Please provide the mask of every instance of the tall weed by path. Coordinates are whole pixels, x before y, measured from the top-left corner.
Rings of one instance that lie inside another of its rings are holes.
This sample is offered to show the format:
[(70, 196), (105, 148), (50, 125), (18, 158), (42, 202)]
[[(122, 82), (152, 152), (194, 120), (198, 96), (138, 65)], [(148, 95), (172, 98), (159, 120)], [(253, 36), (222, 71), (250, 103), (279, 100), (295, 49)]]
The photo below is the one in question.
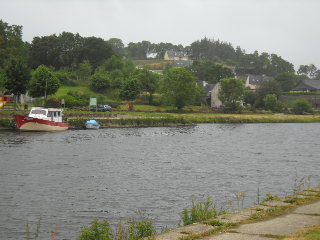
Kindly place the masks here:
[(208, 197), (207, 201), (203, 203), (199, 203), (197, 204), (196, 205), (194, 201), (192, 201), (192, 207), (189, 211), (186, 207), (180, 215), (182, 221), (184, 226), (197, 222), (198, 222), (212, 218), (217, 217), (215, 216), (221, 215), (226, 213), (226, 211), (221, 208), (218, 212), (216, 205), (212, 202), (212, 198)]

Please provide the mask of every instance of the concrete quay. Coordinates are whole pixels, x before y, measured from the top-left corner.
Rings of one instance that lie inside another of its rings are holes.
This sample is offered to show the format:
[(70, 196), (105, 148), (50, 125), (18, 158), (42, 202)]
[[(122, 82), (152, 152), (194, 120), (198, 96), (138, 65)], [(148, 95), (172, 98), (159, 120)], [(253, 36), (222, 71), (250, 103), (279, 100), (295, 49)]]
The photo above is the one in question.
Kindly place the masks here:
[(196, 223), (167, 232), (151, 236), (155, 240), (191, 240), (195, 239), (210, 240), (270, 240), (283, 238), (289, 235), (298, 233), (300, 231), (320, 224), (320, 187), (314, 189), (301, 192), (300, 193), (276, 200), (265, 202), (243, 210), (219, 216), (216, 218), (207, 220), (200, 223)]

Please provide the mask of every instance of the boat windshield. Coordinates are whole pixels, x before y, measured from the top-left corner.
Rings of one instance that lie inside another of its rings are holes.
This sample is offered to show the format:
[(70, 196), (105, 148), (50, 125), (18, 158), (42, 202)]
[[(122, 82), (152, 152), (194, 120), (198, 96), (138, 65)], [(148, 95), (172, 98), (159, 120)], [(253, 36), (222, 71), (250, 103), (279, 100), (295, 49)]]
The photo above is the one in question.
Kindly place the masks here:
[(39, 114), (46, 115), (46, 111), (44, 110), (35, 109), (31, 111), (31, 114)]

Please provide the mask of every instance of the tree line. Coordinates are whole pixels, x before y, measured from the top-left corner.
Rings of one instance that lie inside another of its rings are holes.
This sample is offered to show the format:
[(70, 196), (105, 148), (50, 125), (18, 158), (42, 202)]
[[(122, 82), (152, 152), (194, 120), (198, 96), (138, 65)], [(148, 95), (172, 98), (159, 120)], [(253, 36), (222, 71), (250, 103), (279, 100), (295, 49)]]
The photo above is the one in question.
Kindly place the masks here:
[[(31, 43), (22, 41), (22, 26), (12, 25), (0, 20), (0, 88), (5, 89), (9, 92), (17, 95), (24, 94), (28, 89), (31, 96), (36, 97), (53, 94), (62, 85), (76, 86), (81, 82), (89, 85), (95, 92), (106, 93), (115, 90), (119, 99), (134, 100), (140, 93), (145, 92), (149, 95), (149, 103), (153, 104), (153, 94), (157, 91), (163, 93), (165, 104), (173, 104), (179, 108), (187, 104), (199, 103), (203, 93), (196, 83), (203, 81), (210, 83), (216, 83), (225, 78), (232, 78), (243, 73), (262, 74), (273, 76), (280, 85), (283, 91), (289, 91), (303, 78), (320, 79), (320, 71), (313, 64), (300, 66), (296, 75), (292, 64), (275, 54), (261, 53), (255, 52), (249, 55), (239, 47), (235, 48), (229, 43), (206, 38), (194, 42), (189, 46), (176, 45), (169, 43), (153, 43), (145, 41), (124, 45), (121, 39), (113, 38), (106, 40), (95, 37), (85, 37), (68, 32), (64, 32), (58, 35), (54, 34), (48, 36), (34, 37)], [(154, 58), (162, 59), (167, 50), (181, 52), (195, 61), (189, 68), (175, 69), (170, 65), (165, 66), (162, 76), (147, 69), (137, 69), (131, 60)], [(67, 98), (72, 98), (82, 99), (78, 94), (68, 94)], [(75, 99), (71, 99), (75, 103)]]

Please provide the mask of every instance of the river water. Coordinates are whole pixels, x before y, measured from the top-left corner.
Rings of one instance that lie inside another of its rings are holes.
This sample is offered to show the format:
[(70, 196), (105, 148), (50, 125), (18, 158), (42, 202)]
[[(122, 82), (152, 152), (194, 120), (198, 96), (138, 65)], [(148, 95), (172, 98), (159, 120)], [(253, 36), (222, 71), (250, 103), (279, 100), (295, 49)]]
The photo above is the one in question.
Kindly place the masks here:
[[(156, 227), (164, 226), (173, 227), (178, 225), (182, 209), (190, 206), (192, 200), (204, 202), (210, 195), (219, 206), (223, 205), (230, 210), (236, 210), (240, 207), (247, 207), (257, 202), (258, 195), (262, 198), (268, 192), (282, 196), (290, 194), (299, 182), (312, 186), (320, 183), (320, 123), (296, 124), (281, 124), (203, 124), (185, 127), (101, 129), (96, 131), (84, 130), (73, 130), (57, 133), (23, 133), (8, 131), (0, 131), (0, 239), (26, 239), (28, 233), (36, 232), (37, 222), (40, 221), (39, 239), (51, 239), (51, 233), (57, 225), (58, 239), (75, 239), (81, 233), (81, 227), (87, 226), (95, 219), (108, 218), (112, 225), (137, 215), (142, 212), (156, 222)], [(245, 199), (237, 198), (239, 192), (245, 193)]]

